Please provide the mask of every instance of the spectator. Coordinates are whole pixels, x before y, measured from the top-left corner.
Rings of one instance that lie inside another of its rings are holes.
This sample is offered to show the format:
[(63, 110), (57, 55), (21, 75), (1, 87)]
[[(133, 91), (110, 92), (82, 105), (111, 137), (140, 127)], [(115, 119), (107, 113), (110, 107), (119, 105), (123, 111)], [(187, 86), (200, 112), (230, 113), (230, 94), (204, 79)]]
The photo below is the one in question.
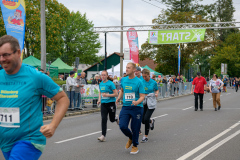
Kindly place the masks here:
[[(76, 83), (74, 78), (73, 78), (75, 74), (75, 73), (74, 71), (70, 71), (70, 77), (68, 77), (66, 83), (68, 96), (70, 101), (69, 109), (74, 110), (75, 107), (76, 109), (75, 104), (75, 87), (79, 87), (80, 86)], [(72, 103), (74, 103), (74, 108), (72, 107)]]
[[(97, 74), (96, 74), (93, 81), (92, 80), (92, 84), (99, 85), (100, 81), (100, 76)], [(97, 108), (97, 103), (98, 99), (93, 99), (93, 108)]]
[(127, 76), (125, 72), (123, 76), (124, 77), (126, 77)]
[(100, 77), (97, 73), (94, 77), (94, 79), (93, 79), (91, 84), (93, 84), (98, 85), (101, 81), (100, 82)]
[(119, 84), (118, 77), (115, 75), (113, 79), (113, 83), (115, 84)]
[(191, 77), (190, 82), (194, 81), (193, 80), (193, 77)]
[(79, 110), (83, 110), (83, 108), (81, 106), (81, 92), (80, 92), (82, 87), (85, 85), (81, 84), (81, 79), (80, 81), (81, 77), (81, 73), (78, 73), (78, 75), (76, 79), (75, 78), (75, 82), (79, 85), (79, 87), (75, 87), (75, 102), (73, 103), (76, 103), (76, 108), (75, 109)]
[(63, 75), (61, 74), (59, 74), (59, 79), (63, 81)]
[(50, 72), (48, 71), (45, 73), (49, 76), (50, 76)]
[(156, 79), (156, 75), (153, 75), (152, 78), (155, 82)]
[(47, 107), (46, 105), (47, 109), (47, 113), (49, 114), (53, 114), (52, 108), (53, 100), (50, 98), (48, 98), (47, 101)]
[(44, 73), (44, 70), (42, 69), (40, 69), (40, 72)]
[[(87, 81), (86, 76), (85, 78), (86, 74), (87, 73), (83, 72), (81, 74), (80, 83), (83, 85), (87, 85), (88, 84)], [(82, 100), (82, 108), (86, 108), (85, 104), (85, 100)]]

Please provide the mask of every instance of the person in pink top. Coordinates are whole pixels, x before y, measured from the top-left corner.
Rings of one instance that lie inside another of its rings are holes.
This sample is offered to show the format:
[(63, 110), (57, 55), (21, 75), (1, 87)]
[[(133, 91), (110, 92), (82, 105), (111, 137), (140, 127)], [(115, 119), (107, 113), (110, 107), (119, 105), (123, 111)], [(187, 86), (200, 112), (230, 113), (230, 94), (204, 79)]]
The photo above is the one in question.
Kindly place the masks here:
[(192, 83), (191, 94), (193, 94), (193, 90), (194, 88), (195, 104), (195, 111), (199, 110), (198, 109), (198, 96), (200, 100), (200, 107), (199, 107), (202, 112), (203, 110), (203, 96), (206, 92), (205, 91), (206, 85), (207, 83), (204, 77), (202, 77), (200, 72), (197, 72), (197, 77), (195, 78), (194, 79)]

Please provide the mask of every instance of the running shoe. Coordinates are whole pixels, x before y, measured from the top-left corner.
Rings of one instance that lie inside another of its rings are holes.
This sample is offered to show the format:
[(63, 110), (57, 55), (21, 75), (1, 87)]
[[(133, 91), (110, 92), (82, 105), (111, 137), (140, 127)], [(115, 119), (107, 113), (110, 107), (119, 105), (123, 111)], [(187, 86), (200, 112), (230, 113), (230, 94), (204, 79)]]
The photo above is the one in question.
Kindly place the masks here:
[(215, 108), (215, 111), (217, 111), (217, 108)]
[(125, 149), (129, 149), (130, 148), (132, 144), (132, 141), (133, 140), (129, 139), (125, 147)]
[(148, 142), (148, 138), (144, 136), (142, 140), (141, 139), (141, 143), (145, 143)]
[(142, 135), (141, 129), (139, 132), (139, 135)]
[(131, 151), (130, 154), (137, 154), (139, 151), (137, 147), (133, 146)]
[(119, 117), (120, 116), (116, 115), (115, 120), (117, 124), (118, 126), (119, 124)]
[(154, 128), (155, 119), (152, 119), (152, 124), (151, 122), (152, 126), (151, 124), (151, 130), (155, 129)]
[(98, 137), (98, 140), (101, 142), (105, 142), (106, 140), (105, 136), (101, 135), (103, 136)]
[(220, 107), (219, 105), (218, 110), (220, 110), (221, 106)]

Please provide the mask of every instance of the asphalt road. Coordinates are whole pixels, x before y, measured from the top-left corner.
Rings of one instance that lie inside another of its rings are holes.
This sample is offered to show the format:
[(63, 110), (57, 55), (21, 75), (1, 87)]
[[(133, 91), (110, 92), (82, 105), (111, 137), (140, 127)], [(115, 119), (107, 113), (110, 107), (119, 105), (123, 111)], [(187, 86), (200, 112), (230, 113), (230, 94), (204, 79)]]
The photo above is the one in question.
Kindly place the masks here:
[[(240, 160), (240, 108), (239, 104), (240, 100), (240, 93), (236, 93), (233, 89), (228, 89), (228, 93), (222, 93), (221, 99), (222, 107), (220, 111), (214, 111), (211, 96), (209, 93), (204, 96), (204, 111), (194, 111), (194, 96), (192, 95), (168, 100), (159, 102), (157, 108), (153, 114), (155, 118), (155, 129), (149, 133), (149, 142), (145, 143), (140, 143), (139, 148), (140, 152), (136, 155), (129, 155), (130, 150), (125, 150), (125, 145), (128, 139), (122, 133), (116, 123), (108, 123), (107, 142), (98, 142), (97, 137), (101, 135), (101, 118), (99, 112), (86, 115), (82, 115), (73, 117), (66, 117), (59, 126), (54, 136), (47, 141), (47, 145), (40, 160), (126, 160), (130, 159), (143, 160), (202, 160)], [(0, 160), (3, 159), (2, 153), (0, 153)], [(50, 123), (50, 121), (45, 121), (45, 124)], [(144, 131), (144, 127), (142, 124), (142, 131)], [(139, 141), (141, 140), (142, 136), (140, 136)]]

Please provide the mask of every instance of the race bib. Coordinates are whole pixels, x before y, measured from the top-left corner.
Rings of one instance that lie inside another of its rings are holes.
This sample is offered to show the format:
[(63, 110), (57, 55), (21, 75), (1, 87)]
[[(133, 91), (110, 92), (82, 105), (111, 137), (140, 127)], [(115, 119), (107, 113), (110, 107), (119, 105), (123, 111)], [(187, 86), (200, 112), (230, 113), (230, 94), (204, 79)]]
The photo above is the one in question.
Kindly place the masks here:
[(214, 86), (214, 89), (218, 89), (220, 87), (218, 86)]
[[(104, 93), (101, 93), (101, 99), (110, 99), (110, 97), (103, 97), (102, 94)], [(109, 94), (110, 93), (105, 92), (105, 94)]]
[(15, 128), (19, 128), (20, 126), (20, 112), (19, 108), (8, 108), (0, 107), (0, 126), (2, 127)]
[(134, 101), (135, 99), (135, 93), (133, 92), (131, 93), (125, 93), (125, 101)]

